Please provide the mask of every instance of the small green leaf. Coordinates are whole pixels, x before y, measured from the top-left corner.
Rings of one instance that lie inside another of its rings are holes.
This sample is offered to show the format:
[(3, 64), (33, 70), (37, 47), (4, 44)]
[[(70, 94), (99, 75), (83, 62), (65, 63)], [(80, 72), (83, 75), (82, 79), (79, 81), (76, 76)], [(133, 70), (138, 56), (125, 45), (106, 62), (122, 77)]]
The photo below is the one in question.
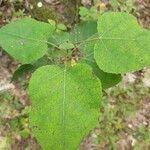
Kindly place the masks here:
[(24, 138), (28, 138), (30, 135), (30, 131), (27, 129), (23, 129), (25, 130), (22, 130), (19, 132), (21, 137)]
[(47, 23), (39, 22), (33, 19), (29, 18), (25, 17), (27, 18), (20, 19), (9, 24), (5, 26), (0, 29), (0, 46), (3, 46), (1, 47), (12, 56), (24, 64), (27, 64), (35, 62), (36, 60), (40, 58), (47, 53), (48, 48), (47, 43), (48, 43), (47, 40), (52, 34), (54, 30), (54, 27), (51, 25)]
[(82, 16), (83, 17), (88, 15), (89, 13), (89, 9), (88, 9), (84, 7), (80, 7), (80, 11), (79, 12), (80, 16)]
[(76, 149), (79, 145), (81, 141), (90, 131), (97, 124), (99, 115), (99, 108), (102, 95), (102, 90), (100, 81), (92, 73), (92, 68), (85, 64), (78, 64), (74, 66), (66, 69), (64, 69), (54, 65), (41, 67), (34, 73), (31, 79), (29, 86), (29, 92), (31, 96), (32, 100), (32, 109), (29, 116), (30, 126), (34, 134), (38, 141), (41, 145), (44, 150), (56, 149), (59, 150), (72, 150)]
[(53, 26), (56, 27), (56, 22), (54, 20), (48, 19), (48, 23)]
[(145, 29), (142, 29), (139, 25), (135, 17), (126, 13), (122, 13), (108, 12), (110, 13), (106, 13), (99, 17), (98, 24), (98, 30), (100, 38), (100, 39), (95, 46), (95, 50), (94, 55), (96, 62), (101, 69), (106, 72), (113, 73), (123, 73), (140, 70), (144, 67), (149, 65), (150, 63), (150, 31)]
[(34, 70), (34, 66), (30, 64), (23, 64), (25, 65), (21, 65), (14, 73), (12, 79), (12, 81), (15, 81), (19, 79), (20, 78), (21, 78), (27, 73)]
[(57, 29), (64, 31), (68, 30), (67, 29), (67, 28), (63, 23), (62, 25), (61, 23), (57, 25)]
[(68, 32), (64, 32), (60, 31), (62, 32), (54, 33), (53, 36), (48, 40), (51, 42), (57, 45), (60, 45), (64, 43), (65, 42), (69, 41), (69, 33)]

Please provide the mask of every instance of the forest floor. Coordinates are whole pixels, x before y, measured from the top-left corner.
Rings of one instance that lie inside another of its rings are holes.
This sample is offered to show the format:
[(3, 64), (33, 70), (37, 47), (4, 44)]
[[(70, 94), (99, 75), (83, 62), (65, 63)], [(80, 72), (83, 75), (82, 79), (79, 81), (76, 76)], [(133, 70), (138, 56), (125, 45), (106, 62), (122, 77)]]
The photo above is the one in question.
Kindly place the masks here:
[[(102, 107), (100, 111), (100, 116), (99, 123), (95, 129), (85, 139), (81, 144), (80, 149), (85, 150), (150, 150), (150, 68), (148, 67), (138, 72), (133, 73), (125, 74), (121, 83), (112, 88), (105, 90)], [(30, 132), (28, 125), (28, 112), (30, 108), (31, 102), (27, 93), (26, 94), (25, 85), (27, 83), (22, 83), (18, 80), (16, 83), (10, 84), (13, 73), (17, 68), (20, 64), (4, 52), (5, 51), (0, 50), (0, 86), (7, 85), (10, 90), (0, 94), (0, 150), (36, 150), (40, 149), (40, 147), (35, 140)], [(30, 15), (25, 13), (23, 6), (24, 1), (15, 2), (15, 0), (9, 1), (2, 2), (0, 0), (0, 26), (3, 26), (11, 20), (26, 15)], [(150, 28), (150, 0), (138, 0), (138, 9), (139, 13), (137, 16), (141, 24), (146, 28)], [(16, 4), (19, 5), (19, 9), (16, 9)]]

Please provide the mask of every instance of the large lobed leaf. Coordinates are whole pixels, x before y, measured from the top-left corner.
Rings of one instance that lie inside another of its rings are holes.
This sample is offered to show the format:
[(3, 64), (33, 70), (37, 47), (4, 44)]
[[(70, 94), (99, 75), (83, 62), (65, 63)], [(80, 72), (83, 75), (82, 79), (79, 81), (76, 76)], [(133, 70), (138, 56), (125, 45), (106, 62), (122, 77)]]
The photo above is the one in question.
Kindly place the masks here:
[(106, 13), (99, 17), (98, 24), (99, 40), (97, 44), (95, 46), (95, 52), (94, 56), (98, 65), (103, 71), (113, 73), (123, 73), (140, 70), (141, 69), (146, 66), (150, 64), (150, 31), (141, 28), (138, 23), (135, 17), (126, 13), (108, 12), (110, 13)]
[(32, 63), (43, 56), (45, 54), (46, 54), (48, 49), (47, 42), (48, 37), (53, 33), (54, 29), (54, 27), (49, 24), (41, 22), (39, 22), (33, 19), (29, 18), (25, 17), (27, 18), (20, 19), (9, 24), (5, 26), (0, 29), (0, 46), (5, 50), (12, 56), (21, 62), (25, 64), (26, 63)]
[(92, 74), (92, 68), (85, 64), (79, 64), (67, 69), (67, 70), (54, 65), (41, 67), (34, 73), (31, 79), (29, 87), (29, 91), (32, 99), (32, 109), (30, 115), (30, 124), (34, 134), (38, 141), (40, 143), (44, 150), (51, 150), (55, 149), (60, 150), (75, 150), (79, 145), (81, 141), (98, 122), (100, 101), (102, 96), (102, 91), (101, 84), (97, 77)]

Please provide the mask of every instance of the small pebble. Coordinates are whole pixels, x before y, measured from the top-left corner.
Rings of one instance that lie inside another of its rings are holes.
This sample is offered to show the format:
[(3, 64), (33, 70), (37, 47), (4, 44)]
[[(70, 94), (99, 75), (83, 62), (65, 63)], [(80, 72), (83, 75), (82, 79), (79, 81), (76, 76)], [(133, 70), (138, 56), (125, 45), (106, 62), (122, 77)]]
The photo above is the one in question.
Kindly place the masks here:
[(40, 9), (43, 5), (42, 2), (38, 2), (37, 5)]
[(133, 128), (132, 124), (128, 124), (129, 129), (130, 128)]
[(147, 125), (149, 124), (145, 121), (143, 121), (144, 126), (145, 125)]

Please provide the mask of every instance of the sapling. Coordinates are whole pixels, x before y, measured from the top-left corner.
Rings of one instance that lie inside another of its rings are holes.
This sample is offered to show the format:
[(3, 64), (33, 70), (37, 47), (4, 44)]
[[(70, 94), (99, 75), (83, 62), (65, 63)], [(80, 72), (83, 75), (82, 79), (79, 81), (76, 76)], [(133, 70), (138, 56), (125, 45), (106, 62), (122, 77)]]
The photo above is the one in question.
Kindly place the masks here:
[(29, 83), (28, 91), (32, 101), (32, 108), (29, 114), (30, 127), (34, 136), (44, 150), (73, 150), (78, 148), (81, 142), (98, 123), (99, 113), (99, 109), (101, 105), (102, 97), (102, 90), (113, 86), (121, 81), (121, 75), (130, 72), (138, 71), (146, 66), (150, 65), (150, 31), (142, 28), (138, 23), (135, 17), (127, 13), (120, 12), (107, 12), (101, 15), (100, 15), (97, 21), (88, 21), (82, 22), (77, 25), (70, 32), (63, 31), (59, 31), (55, 25), (37, 21), (34, 19), (26, 17), (10, 23), (0, 29), (0, 45), (5, 51), (25, 66), (22, 67), (28, 66), (30, 71), (30, 66), (33, 73)]

